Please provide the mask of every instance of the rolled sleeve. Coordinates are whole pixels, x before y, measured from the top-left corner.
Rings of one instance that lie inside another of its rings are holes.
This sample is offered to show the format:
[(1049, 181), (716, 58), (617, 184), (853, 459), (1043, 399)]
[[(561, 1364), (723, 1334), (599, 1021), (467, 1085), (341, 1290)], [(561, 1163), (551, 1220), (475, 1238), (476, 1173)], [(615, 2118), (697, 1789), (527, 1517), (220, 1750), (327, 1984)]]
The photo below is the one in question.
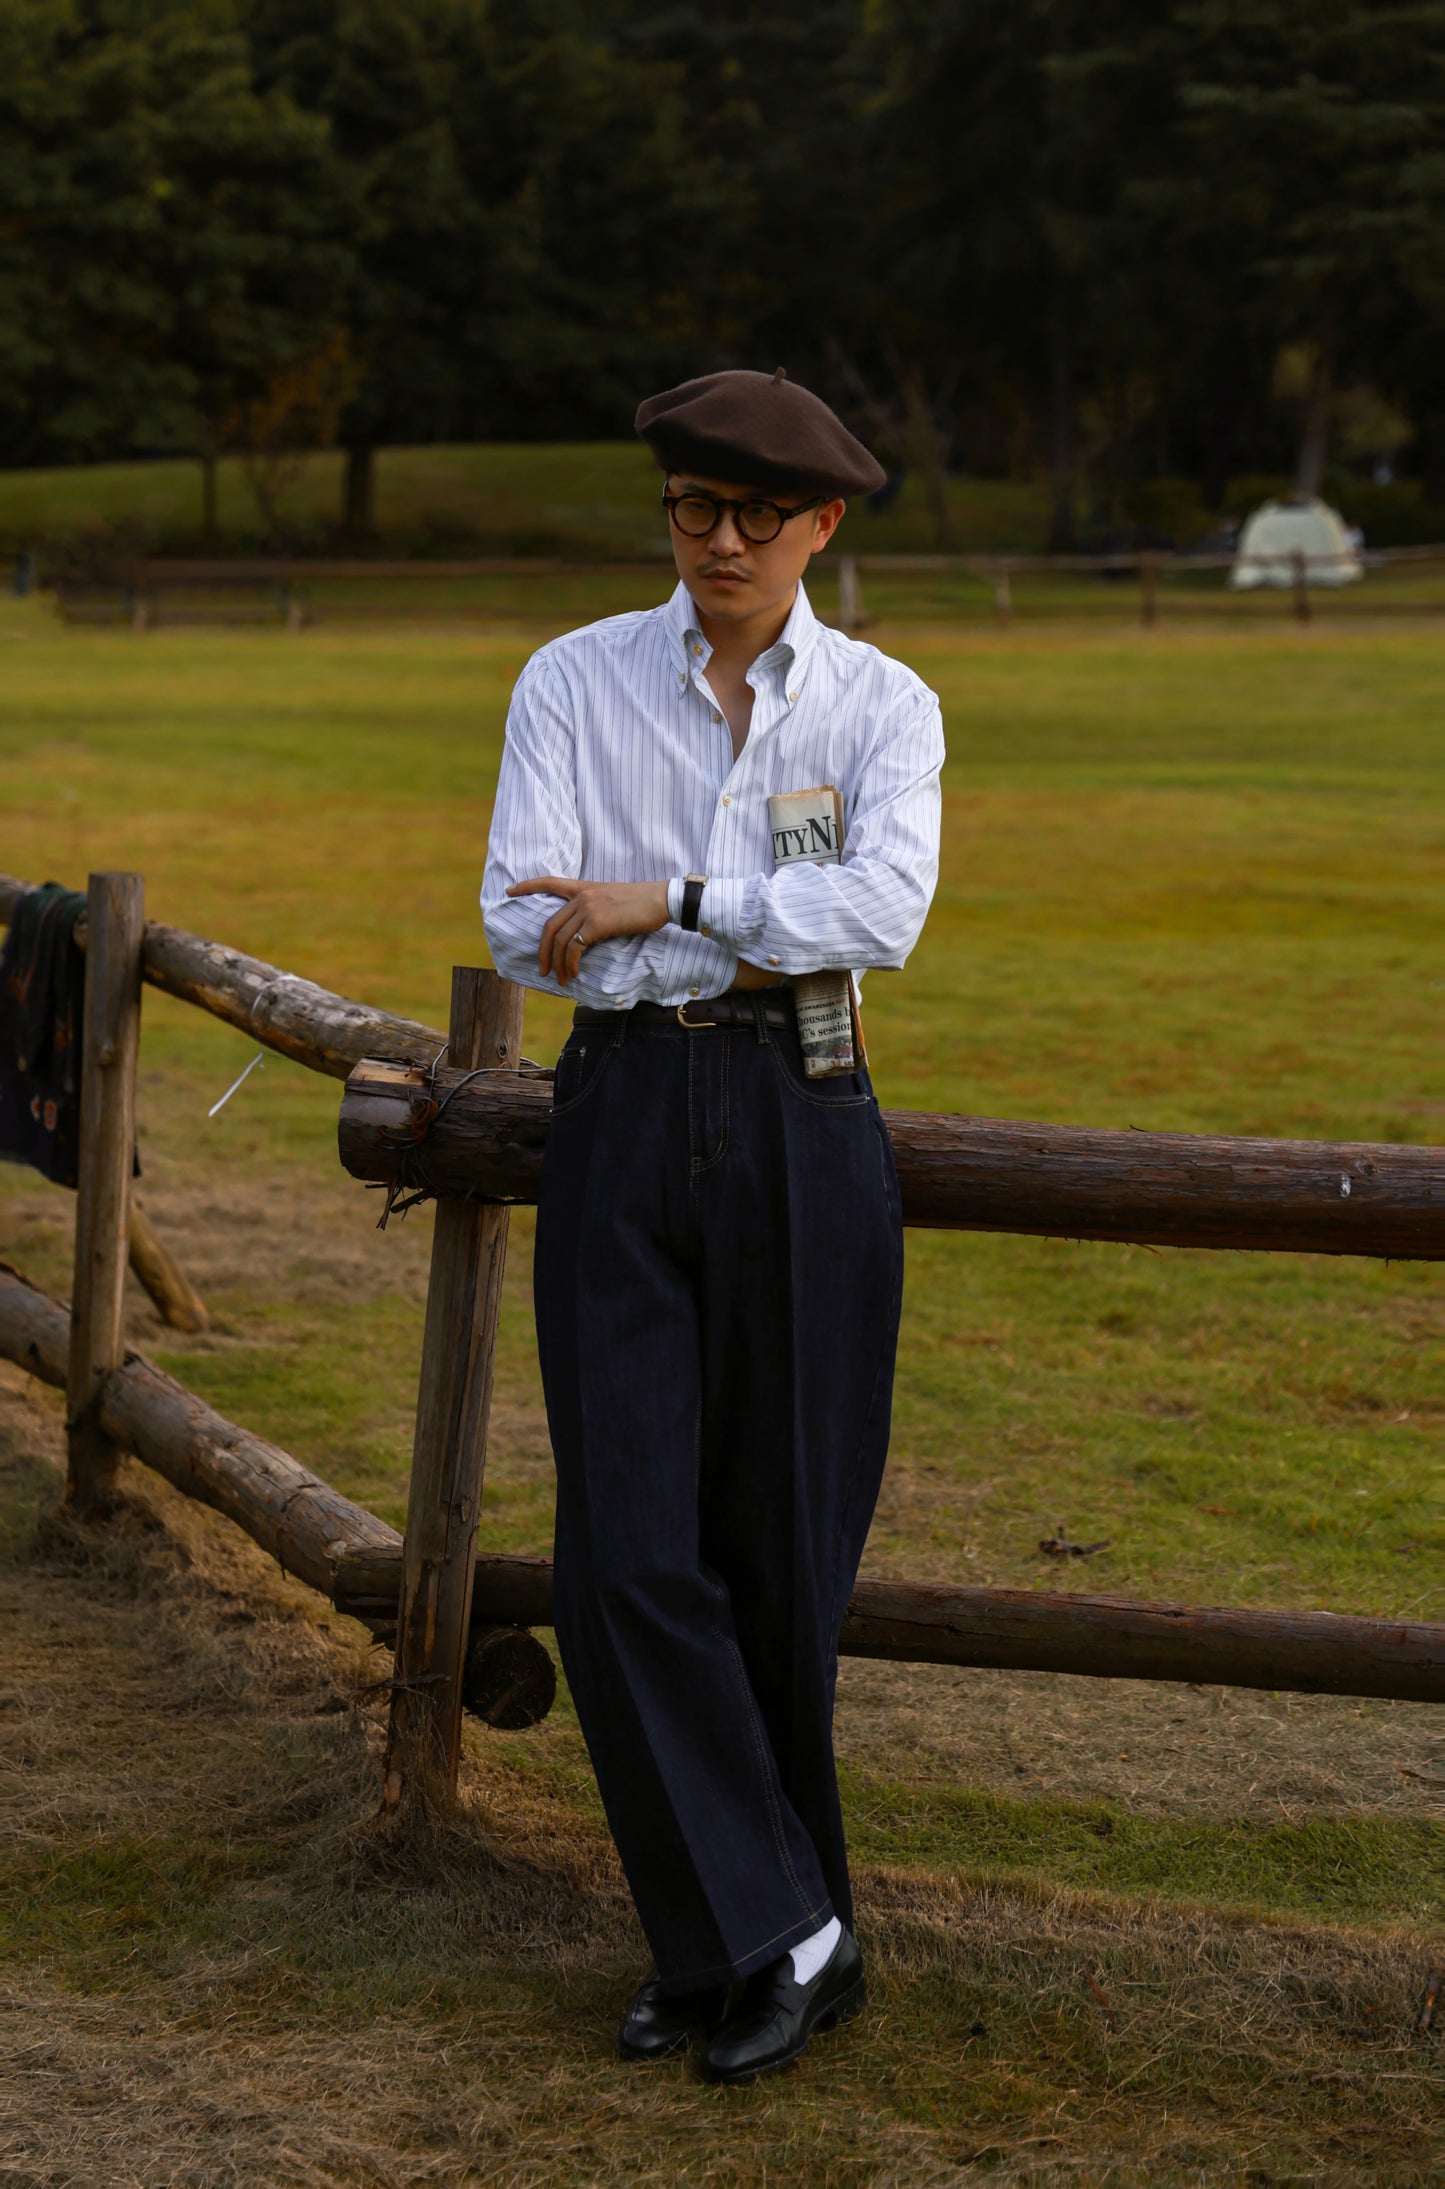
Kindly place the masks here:
[(566, 986), (538, 969), (538, 951), (543, 930), (563, 900), (547, 893), (511, 898), (506, 893), (511, 884), (543, 875), (579, 877), (584, 835), (576, 808), (574, 726), (569, 690), (544, 651), (533, 657), (516, 684), (509, 713), (481, 892), (482, 920), (494, 966), (508, 980), (594, 1008), (630, 1008), (641, 996), (685, 982), (681, 994), (712, 993), (732, 982), (736, 954), (701, 936), (687, 937), (689, 964), (675, 964), (676, 929), (609, 939), (587, 948), (578, 972)]
[(858, 778), (845, 823), (844, 858), (837, 864), (791, 864), (770, 875), (710, 879), (703, 895), (699, 924), (748, 960), (794, 974), (822, 968), (902, 967), (921, 932), (937, 882), (941, 817), (940, 773), (945, 754), (940, 711), (931, 693), (927, 705), (903, 724), (882, 729)]

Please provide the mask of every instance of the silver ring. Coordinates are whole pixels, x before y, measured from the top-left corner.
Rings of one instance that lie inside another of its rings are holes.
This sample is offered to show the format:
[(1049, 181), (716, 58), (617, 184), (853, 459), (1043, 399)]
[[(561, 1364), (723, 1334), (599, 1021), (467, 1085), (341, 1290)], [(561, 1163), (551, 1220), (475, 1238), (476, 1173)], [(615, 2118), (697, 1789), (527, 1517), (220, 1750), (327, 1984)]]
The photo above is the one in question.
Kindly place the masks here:
[(579, 929), (572, 938), (572, 942), (584, 949), (588, 946), (581, 931)]

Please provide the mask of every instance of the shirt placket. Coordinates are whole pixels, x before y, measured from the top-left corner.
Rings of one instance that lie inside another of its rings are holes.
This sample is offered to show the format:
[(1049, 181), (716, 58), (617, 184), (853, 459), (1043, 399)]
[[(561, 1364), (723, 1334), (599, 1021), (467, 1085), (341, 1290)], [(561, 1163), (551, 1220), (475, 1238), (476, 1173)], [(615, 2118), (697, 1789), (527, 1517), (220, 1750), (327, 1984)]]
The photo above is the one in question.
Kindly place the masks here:
[[(789, 716), (799, 693), (791, 686), (795, 666), (789, 652), (777, 658), (763, 657), (749, 677), (755, 696), (748, 734), (741, 751), (735, 756), (718, 793), (708, 841), (707, 872), (731, 875), (746, 871), (747, 862), (740, 862), (734, 851), (740, 834), (746, 834), (745, 801), (749, 776), (757, 773), (760, 751)], [(707, 649), (700, 647), (692, 678), (725, 739), (732, 737), (722, 709), (706, 678)], [(700, 924), (699, 933), (710, 935), (709, 927)]]

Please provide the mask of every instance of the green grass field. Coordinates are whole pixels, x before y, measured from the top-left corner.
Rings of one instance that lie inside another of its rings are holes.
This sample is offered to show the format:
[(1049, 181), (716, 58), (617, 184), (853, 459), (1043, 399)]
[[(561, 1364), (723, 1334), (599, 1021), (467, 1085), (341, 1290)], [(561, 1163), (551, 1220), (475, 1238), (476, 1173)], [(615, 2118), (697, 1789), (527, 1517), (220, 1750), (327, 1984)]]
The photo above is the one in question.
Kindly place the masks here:
[[(928, 930), (906, 972), (867, 983), (870, 1051), (885, 1104), (1114, 1126), (1433, 1142), (1445, 1121), (1445, 640), (1429, 626), (1292, 629), (1282, 616), (1236, 628), (1138, 631), (1059, 623), (1024, 636), (885, 622), (869, 635), (911, 661), (942, 695), (949, 738), (943, 879)], [(1129, 1249), (971, 1235), (912, 1235), (893, 1462), (867, 1564), (876, 1571), (1144, 1595), (1442, 1617), (1445, 1280), (1437, 1266)], [(484, 959), (476, 896), (508, 691), (537, 630), (320, 626), (308, 634), (64, 631), (42, 603), (0, 608), (0, 869), (76, 883), (101, 865), (142, 870), (152, 912), (370, 1001), (441, 1022), (451, 964)], [(399, 1523), (404, 1507), (427, 1219), (376, 1235), (366, 1197), (335, 1166), (336, 1088), (274, 1058), (213, 1122), (204, 1113), (252, 1052), (237, 1033), (148, 995), (142, 1064), (144, 1190), (203, 1279), (218, 1326), (206, 1339), (145, 1338), (181, 1378)], [(1392, 1804), (1323, 1796), (1262, 1810), (1242, 1778), (1176, 1807), (1134, 1776), (1176, 1707), (1168, 1691), (1146, 1698), (1127, 1744), (1092, 1687), (1099, 1734), (1037, 1718), (1055, 1760), (976, 1786), (925, 1745), (859, 1735), (847, 1752), (850, 1814), (861, 1858), (941, 1891), (1085, 1894), (1100, 1922), (1357, 1925), (1360, 1954), (1445, 1926), (1445, 1831), (1438, 1820), (1439, 1713), (1342, 1707), (1392, 1741)], [(1301, 2068), (1276, 2089), (1236, 2060), (1220, 2099), (1198, 2057), (1128, 2055), (1149, 2118), (1189, 2122), (1205, 2170), (1171, 2172), (1167, 2134), (1141, 2173), (1093, 2171), (1117, 2073), (1001, 1975), (1016, 2083), (961, 2050), (992, 1978), (970, 1978), (967, 2016), (933, 1963), (917, 1978), (922, 2054), (849, 2040), (849, 2104), (875, 2122), (922, 2124), (956, 2160), (992, 2148), (1007, 2180), (1236, 2180), (1402, 2181), (1431, 2178), (1417, 2129), (1371, 2143), (1368, 2113)], [(515, 1217), (484, 1536), (493, 1547), (546, 1549), (551, 1508), (527, 1296), (528, 1216)], [(162, 1861), (32, 1906), (13, 1948), (94, 1989), (132, 1980), (75, 1909), (149, 1908), (157, 1956), (211, 1934)], [(825, 2077), (776, 2092), (749, 2163), (698, 2180), (934, 2183), (968, 2175), (855, 2168), (830, 2128)], [(484, 1768), (595, 1833), (595, 1794), (565, 1701), (546, 1728), (487, 1748)], [(67, 1287), (66, 1197), (0, 1170), (0, 1251), (55, 1290)], [(394, 1942), (370, 1975), (310, 1942), (311, 2014), (416, 2005), (419, 1977)], [(554, 1056), (564, 1013), (544, 998), (528, 1008), (527, 1052)], [(1037, 1547), (1058, 1528), (1109, 1549), (1061, 1571)], [(1028, 2137), (1060, 2137), (1082, 2172), (1028, 2173)], [(611, 2158), (508, 2179), (624, 2180)], [(583, 1985), (571, 2030), (605, 2028), (605, 1987)], [(611, 2104), (593, 2068), (564, 2105)], [(547, 1980), (516, 1975), (535, 2013), (549, 2013)]]

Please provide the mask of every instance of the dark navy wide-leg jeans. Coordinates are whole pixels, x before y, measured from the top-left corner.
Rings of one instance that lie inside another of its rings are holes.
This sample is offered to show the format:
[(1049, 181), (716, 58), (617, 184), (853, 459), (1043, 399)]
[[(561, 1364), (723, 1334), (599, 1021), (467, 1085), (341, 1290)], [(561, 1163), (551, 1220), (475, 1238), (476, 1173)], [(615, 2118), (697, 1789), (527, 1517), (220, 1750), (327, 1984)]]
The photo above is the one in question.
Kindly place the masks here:
[(554, 1598), (557, 1639), (615, 1841), (663, 1982), (678, 1990), (751, 1973), (835, 1915), (851, 1923), (849, 1881), (832, 1746), (837, 1640), (879, 1488), (887, 1447), (902, 1275), (902, 1223), (891, 1148), (866, 1075), (806, 1082), (792, 1029), (642, 1026), (623, 1016), (574, 1031), (562, 1055), (540, 1195), (535, 1275), (536, 1325), (558, 1481)]

